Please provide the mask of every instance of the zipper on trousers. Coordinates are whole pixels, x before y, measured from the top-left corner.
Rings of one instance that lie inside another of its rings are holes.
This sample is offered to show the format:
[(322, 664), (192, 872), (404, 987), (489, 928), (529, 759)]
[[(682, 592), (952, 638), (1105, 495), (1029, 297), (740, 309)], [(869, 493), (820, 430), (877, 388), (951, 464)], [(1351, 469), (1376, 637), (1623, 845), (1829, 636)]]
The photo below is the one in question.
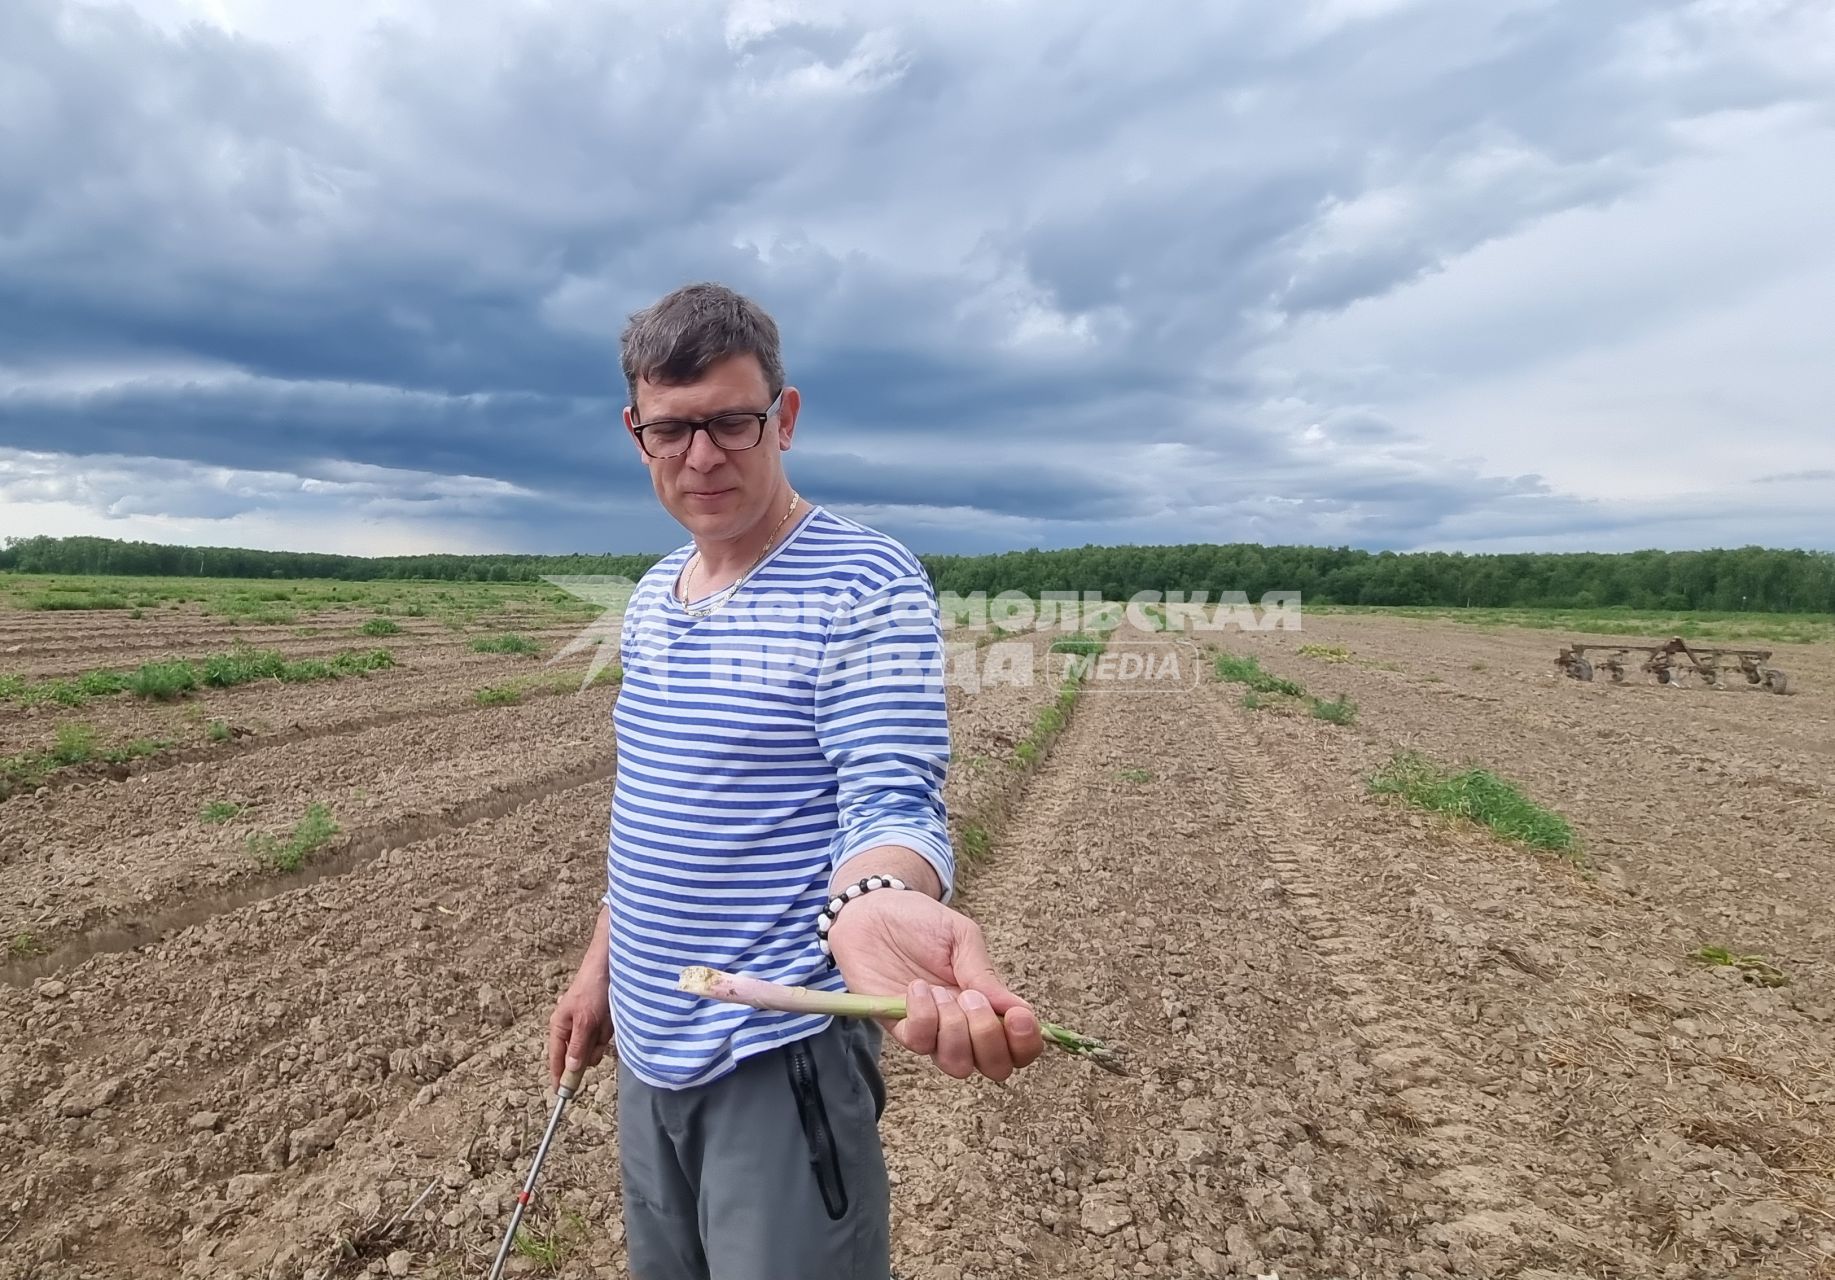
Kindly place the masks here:
[(817, 1182), (827, 1213), (831, 1220), (839, 1220), (847, 1213), (848, 1195), (842, 1177), (839, 1154), (820, 1090), (815, 1061), (806, 1042), (798, 1042), (787, 1047), (786, 1061), (793, 1093)]

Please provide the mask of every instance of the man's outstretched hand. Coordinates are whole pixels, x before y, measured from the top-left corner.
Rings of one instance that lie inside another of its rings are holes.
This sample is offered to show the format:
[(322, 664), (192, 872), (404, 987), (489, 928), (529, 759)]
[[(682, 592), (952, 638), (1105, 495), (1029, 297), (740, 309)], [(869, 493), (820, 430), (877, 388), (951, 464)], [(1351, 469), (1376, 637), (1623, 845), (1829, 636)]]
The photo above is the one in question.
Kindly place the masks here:
[(908, 1015), (891, 1026), (891, 1035), (910, 1051), (932, 1058), (945, 1073), (962, 1080), (977, 1072), (999, 1082), (1035, 1060), (1044, 1049), (1039, 1022), (1031, 1008), (1006, 988), (995, 973), (982, 933), (973, 921), (920, 891), (888, 890), (861, 895), (839, 912), (828, 936), (833, 955), (850, 991), (876, 995), (906, 994)]

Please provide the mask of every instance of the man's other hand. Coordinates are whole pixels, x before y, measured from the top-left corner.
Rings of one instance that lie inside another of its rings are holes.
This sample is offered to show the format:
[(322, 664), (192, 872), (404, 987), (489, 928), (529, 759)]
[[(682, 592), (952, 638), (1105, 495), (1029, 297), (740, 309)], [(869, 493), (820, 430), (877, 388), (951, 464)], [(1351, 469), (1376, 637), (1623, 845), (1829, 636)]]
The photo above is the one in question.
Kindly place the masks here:
[(577, 978), (559, 998), (550, 1019), (548, 1035), (548, 1054), (551, 1084), (558, 1085), (565, 1070), (575, 1067), (592, 1067), (602, 1061), (612, 1041), (612, 1023), (607, 986), (604, 982)]

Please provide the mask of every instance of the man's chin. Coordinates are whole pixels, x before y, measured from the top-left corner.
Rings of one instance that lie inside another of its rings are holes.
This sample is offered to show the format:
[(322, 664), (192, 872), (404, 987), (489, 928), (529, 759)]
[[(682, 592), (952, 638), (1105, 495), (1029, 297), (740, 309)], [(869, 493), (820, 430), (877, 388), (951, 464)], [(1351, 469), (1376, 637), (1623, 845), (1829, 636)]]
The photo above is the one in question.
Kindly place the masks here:
[(730, 502), (715, 506), (702, 503), (679, 504), (673, 513), (680, 524), (696, 537), (717, 540), (733, 537), (743, 532), (741, 515)]

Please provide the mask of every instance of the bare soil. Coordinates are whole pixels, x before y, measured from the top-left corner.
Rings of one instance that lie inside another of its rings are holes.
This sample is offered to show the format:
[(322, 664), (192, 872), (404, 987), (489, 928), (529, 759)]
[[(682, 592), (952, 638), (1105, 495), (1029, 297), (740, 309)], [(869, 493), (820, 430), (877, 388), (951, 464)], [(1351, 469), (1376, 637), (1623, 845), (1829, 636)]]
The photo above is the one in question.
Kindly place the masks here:
[[(285, 840), (313, 804), (322, 805), (339, 825), (341, 841), (322, 853), (410, 843), (428, 822), (443, 822), (492, 797), (524, 795), (530, 782), (558, 778), (585, 767), (608, 775), (613, 758), (606, 724), (612, 693), (602, 689), (514, 706), (475, 709), (462, 715), (404, 720), (309, 740), (275, 739), (271, 747), (13, 800), (0, 806), (0, 937), (28, 934), (48, 950), (103, 929), (156, 928), (176, 911), (188, 918), (199, 912), (199, 902), (235, 890), (241, 881), (254, 877), (283, 888), (247, 847), (251, 834)], [(227, 821), (211, 821), (206, 812), (212, 804), (237, 806)]]
[[(1045, 1015), (1128, 1049), (1135, 1074), (1119, 1079), (1052, 1055), (1003, 1086), (956, 1082), (888, 1044), (896, 1267), (906, 1280), (1075, 1277), (1468, 1277), (1794, 1280), (1835, 1275), (1835, 1035), (1829, 927), (1835, 664), (1812, 650), (1784, 656), (1793, 694), (1580, 685), (1553, 675), (1554, 635), (1325, 617), (1303, 632), (1202, 636), (1360, 708), (1352, 726), (1240, 705), (1240, 688), (1205, 679), (1140, 695), (1089, 686), (1042, 764), (1014, 757), (1056, 685), (993, 688), (953, 699), (952, 820), (993, 834), (961, 895), (1011, 977)], [(0, 991), (0, 1274), (7, 1280), (178, 1274), (205, 1277), (483, 1274), (553, 1100), (543, 1087), (540, 1039), (601, 890), (611, 758), (603, 692), (357, 730), (0, 804), (0, 873), (13, 922), (28, 879), (63, 923), (62, 946)], [(624, 1277), (611, 1073), (599, 1072), (570, 1109), (528, 1225), (545, 1258), (517, 1257), (515, 1274)], [(1397, 748), (1493, 766), (1575, 822), (1584, 859), (1543, 854), (1367, 794), (1366, 779)], [(233, 791), (283, 809), (315, 792), (339, 797), (342, 850), (315, 880), (253, 873), (228, 831), (202, 835), (192, 807)], [(201, 902), (197, 918), (131, 950), (83, 951), (147, 894)], [(1705, 942), (1770, 955), (1793, 980), (1774, 990), (1686, 958)], [(1300, 643), (1344, 645), (1353, 660), (1328, 664), (1298, 654)]]

